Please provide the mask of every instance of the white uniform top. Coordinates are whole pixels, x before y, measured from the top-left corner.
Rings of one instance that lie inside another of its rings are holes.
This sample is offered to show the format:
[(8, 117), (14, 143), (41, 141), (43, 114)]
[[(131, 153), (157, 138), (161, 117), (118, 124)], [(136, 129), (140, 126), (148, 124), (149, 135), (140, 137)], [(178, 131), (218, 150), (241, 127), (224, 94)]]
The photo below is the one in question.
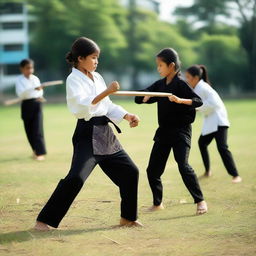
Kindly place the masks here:
[(202, 131), (202, 135), (206, 135), (217, 131), (218, 130), (218, 126), (225, 126), (229, 127), (230, 125), (228, 118), (227, 112), (224, 104), (217, 92), (212, 88), (209, 84), (202, 80), (201, 79), (194, 89), (194, 92), (201, 97), (202, 101), (203, 101), (203, 105), (196, 109), (199, 111), (203, 114), (204, 118)]
[(95, 97), (106, 89), (106, 85), (104, 80), (100, 74), (96, 72), (92, 72), (94, 82), (87, 76), (76, 68), (72, 68), (71, 74), (67, 77), (66, 84), (66, 88), (67, 96), (66, 96), (68, 108), (69, 108), (70, 112), (74, 114), (77, 119), (83, 119), (87, 121), (96, 116), (106, 116), (114, 122), (117, 123), (121, 122), (123, 118), (128, 112), (121, 107), (117, 105), (113, 104), (109, 97), (106, 97), (94, 106), (92, 102)]
[(16, 92), (17, 96), (23, 100), (27, 99), (38, 98), (43, 96), (43, 90), (35, 90), (35, 88), (40, 86), (41, 85), (40, 81), (38, 77), (32, 74), (31, 74), (29, 78), (28, 78), (23, 75), (19, 75), (16, 80)]

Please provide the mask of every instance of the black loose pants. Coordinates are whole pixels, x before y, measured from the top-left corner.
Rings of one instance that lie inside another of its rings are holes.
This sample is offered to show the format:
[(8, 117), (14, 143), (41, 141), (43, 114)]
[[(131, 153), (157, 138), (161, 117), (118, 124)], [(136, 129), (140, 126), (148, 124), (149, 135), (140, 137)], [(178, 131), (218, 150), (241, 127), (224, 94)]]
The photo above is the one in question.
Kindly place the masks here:
[(178, 168), (184, 183), (193, 198), (195, 203), (200, 202), (204, 200), (202, 192), (196, 175), (193, 169), (189, 164), (188, 161), (190, 149), (190, 138), (185, 139), (181, 138), (184, 137), (182, 134), (178, 133), (173, 135), (176, 138), (173, 138), (172, 142), (165, 142), (155, 141), (151, 153), (149, 163), (147, 169), (147, 173), (149, 184), (151, 188), (153, 196), (153, 204), (157, 206), (161, 204), (163, 195), (163, 188), (162, 184), (161, 177), (164, 172), (165, 168), (171, 149), (173, 149), (174, 157), (178, 165)]
[(223, 126), (219, 126), (217, 131), (213, 133), (209, 134), (203, 136), (203, 135), (200, 136), (198, 142), (205, 169), (206, 172), (210, 171), (210, 160), (208, 150), (208, 146), (215, 137), (217, 148), (219, 152), (225, 167), (227, 171), (231, 176), (235, 177), (239, 175), (231, 152), (229, 151), (227, 142), (228, 132), (228, 127)]
[(67, 212), (75, 198), (81, 189), (84, 183), (95, 167), (98, 164), (106, 175), (119, 187), (121, 199), (121, 217), (134, 222), (137, 218), (137, 204), (138, 178), (139, 174), (136, 166), (124, 150), (118, 152), (110, 155), (94, 155), (92, 145), (92, 132), (93, 126), (84, 121), (78, 120), (77, 126), (73, 136), (73, 144), (74, 150), (71, 168), (67, 176), (60, 181), (52, 195), (42, 210), (37, 218), (37, 220), (47, 224), (53, 227), (57, 228), (62, 219)]
[(25, 133), (26, 131), (27, 138), (32, 149), (35, 153), (37, 155), (42, 155), (46, 154), (46, 150), (44, 137), (43, 126), (43, 120), (42, 103), (40, 102), (36, 99), (30, 99), (26, 100), (23, 100), (21, 104), (21, 116), (24, 123)]

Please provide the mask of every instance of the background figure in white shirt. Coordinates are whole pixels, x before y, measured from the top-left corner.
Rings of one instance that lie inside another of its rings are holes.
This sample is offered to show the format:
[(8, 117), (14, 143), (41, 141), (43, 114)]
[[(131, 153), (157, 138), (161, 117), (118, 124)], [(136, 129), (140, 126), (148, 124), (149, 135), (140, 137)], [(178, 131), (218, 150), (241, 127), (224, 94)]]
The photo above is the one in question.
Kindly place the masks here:
[(22, 100), (21, 105), (21, 116), (24, 123), (24, 126), (27, 137), (33, 151), (33, 158), (39, 161), (44, 160), (44, 156), (46, 153), (45, 140), (44, 141), (43, 123), (42, 102), (43, 90), (39, 78), (33, 75), (34, 71), (34, 64), (33, 60), (29, 59), (25, 59), (20, 62), (20, 70), (22, 74), (17, 77), (16, 84), (16, 92), (18, 97)]
[(101, 75), (95, 72), (97, 67), (100, 50), (97, 44), (88, 38), (81, 37), (74, 42), (71, 50), (67, 55), (66, 59), (73, 67), (71, 74), (68, 77), (66, 82), (67, 90), (67, 104), (69, 109), (77, 119), (77, 125), (72, 139), (74, 150), (71, 167), (69, 172), (65, 178), (60, 181), (52, 195), (44, 207), (38, 215), (35, 229), (40, 230), (49, 230), (49, 226), (57, 228), (63, 218), (88, 177), (91, 173), (96, 165), (98, 164), (106, 175), (119, 187), (121, 199), (121, 215), (120, 226), (141, 226), (137, 218), (138, 169), (128, 155), (123, 149), (108, 123), (113, 123), (118, 132), (122, 131), (115, 125), (125, 119), (129, 122), (130, 127), (137, 127), (139, 120), (137, 116), (129, 113), (120, 106), (113, 104), (108, 95), (118, 90), (119, 86), (117, 82), (113, 82), (107, 87)]
[(211, 86), (208, 79), (208, 74), (205, 66), (201, 65), (196, 65), (189, 67), (186, 71), (186, 77), (187, 81), (194, 90), (196, 94), (200, 96), (204, 104), (196, 110), (200, 111), (202, 113), (204, 118), (203, 123), (202, 133), (198, 141), (200, 150), (205, 168), (205, 176), (207, 177), (211, 176), (210, 161), (207, 147), (215, 137), (218, 150), (221, 156), (223, 162), (228, 173), (233, 177), (232, 180), (233, 183), (238, 183), (242, 181), (241, 177), (239, 175), (234, 161), (231, 153), (228, 148), (227, 139), (228, 133), (228, 129), (230, 125), (228, 118), (226, 109), (223, 102), (218, 94)]

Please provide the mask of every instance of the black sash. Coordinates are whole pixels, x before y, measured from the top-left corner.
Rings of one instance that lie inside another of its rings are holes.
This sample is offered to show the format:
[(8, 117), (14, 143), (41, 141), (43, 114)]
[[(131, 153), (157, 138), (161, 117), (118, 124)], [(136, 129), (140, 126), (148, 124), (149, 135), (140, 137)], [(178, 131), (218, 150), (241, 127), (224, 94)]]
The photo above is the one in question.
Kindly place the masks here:
[(88, 122), (92, 124), (93, 125), (107, 125), (105, 124), (112, 123), (119, 134), (120, 132), (121, 134), (121, 129), (112, 121), (107, 117), (105, 116), (99, 116), (97, 117), (92, 117)]

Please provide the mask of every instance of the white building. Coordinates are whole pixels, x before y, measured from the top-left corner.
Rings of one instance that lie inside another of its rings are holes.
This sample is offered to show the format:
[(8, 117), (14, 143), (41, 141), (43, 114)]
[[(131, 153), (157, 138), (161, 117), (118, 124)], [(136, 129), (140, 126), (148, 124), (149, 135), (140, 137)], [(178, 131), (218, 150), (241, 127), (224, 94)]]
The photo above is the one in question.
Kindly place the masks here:
[(23, 3), (17, 3), (9, 1), (4, 3), (0, 3), (0, 92), (5, 88), (13, 86), (16, 77), (19, 73), (19, 62), (23, 59), (28, 57), (28, 44), (29, 40), (28, 33), (28, 17), (26, 5)]

